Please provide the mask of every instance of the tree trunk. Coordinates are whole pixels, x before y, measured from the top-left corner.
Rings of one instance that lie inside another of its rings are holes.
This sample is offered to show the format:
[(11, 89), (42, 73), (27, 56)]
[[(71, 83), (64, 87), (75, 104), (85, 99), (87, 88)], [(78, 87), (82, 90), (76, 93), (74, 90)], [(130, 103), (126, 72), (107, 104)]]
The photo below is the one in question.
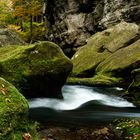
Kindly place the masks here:
[(32, 35), (33, 37), (33, 27), (32, 14), (30, 17), (30, 42), (31, 44), (33, 40)]

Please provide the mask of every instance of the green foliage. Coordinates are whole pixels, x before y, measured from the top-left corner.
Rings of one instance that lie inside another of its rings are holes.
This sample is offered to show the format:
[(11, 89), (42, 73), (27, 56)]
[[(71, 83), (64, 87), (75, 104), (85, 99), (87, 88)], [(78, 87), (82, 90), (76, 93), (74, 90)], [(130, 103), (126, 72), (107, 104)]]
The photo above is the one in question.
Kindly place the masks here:
[(21, 125), (19, 125), (19, 128), (18, 126), (16, 130), (13, 130), (12, 140), (22, 140), (23, 135), (25, 134), (29, 134), (31, 137), (32, 138), (34, 139), (32, 140), (38, 140), (38, 135), (37, 130), (39, 127), (39, 123), (35, 122), (32, 122), (26, 121)]
[(7, 1), (0, 1), (0, 24), (5, 24), (3, 25), (7, 24), (5, 25), (9, 24), (13, 24), (15, 21), (15, 20), (12, 14), (12, 10), (8, 4), (10, 2), (6, 0)]
[[(39, 23), (35, 22), (33, 22), (33, 26), (31, 27), (33, 27), (32, 34), (32, 42), (41, 41), (45, 40), (45, 29), (44, 22)], [(23, 25), (23, 31), (19, 32), (21, 36), (25, 42), (30, 42), (31, 38), (30, 37), (30, 23), (28, 22), (24, 22)]]
[(3, 24), (8, 26), (12, 24), (13, 25), (20, 26), (19, 30), (17, 31), (21, 31), (21, 34), (24, 40), (28, 42), (34, 42), (40, 40), (45, 40), (45, 28), (43, 20), (43, 15), (42, 10), (43, 4), (43, 0), (3, 0), (5, 1), (0, 1), (0, 24)]
[(117, 124), (116, 127), (117, 130), (122, 131), (122, 135), (124, 136), (126, 140), (140, 140), (140, 119), (120, 119), (122, 120), (117, 120), (116, 123)]
[(23, 19), (26, 20), (30, 19), (31, 15), (33, 17), (42, 15), (42, 10), (43, 0), (12, 0), (13, 14), (15, 17), (20, 18), (23, 20)]

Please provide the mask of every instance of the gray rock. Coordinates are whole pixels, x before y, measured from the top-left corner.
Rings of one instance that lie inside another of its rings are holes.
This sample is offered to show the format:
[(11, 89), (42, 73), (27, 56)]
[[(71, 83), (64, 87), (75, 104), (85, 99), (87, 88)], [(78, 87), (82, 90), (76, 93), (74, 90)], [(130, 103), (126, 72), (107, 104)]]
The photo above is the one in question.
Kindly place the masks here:
[(9, 45), (25, 45), (25, 43), (21, 38), (18, 33), (14, 30), (6, 28), (2, 26), (0, 28), (0, 47), (3, 47)]
[[(77, 0), (79, 1), (73, 0), (46, 0), (46, 6), (47, 4), (46, 12), (47, 22), (48, 20), (47, 36), (48, 40), (54, 41), (54, 42), (59, 44), (63, 49), (64, 51), (67, 50), (66, 53), (72, 55), (76, 48), (85, 44), (86, 43), (86, 39), (88, 38), (96, 32), (102, 30), (118, 23), (121, 21), (140, 23), (140, 1), (138, 0), (128, 0), (130, 1), (122, 0)], [(66, 48), (71, 48), (69, 49)]]
[[(71, 0), (54, 0), (56, 1), (49, 0), (51, 1), (47, 1), (47, 8), (46, 15), (48, 22), (47, 24), (48, 26), (47, 38), (52, 41), (57, 42), (64, 50), (68, 48), (71, 48), (70, 52), (74, 51), (73, 48), (77, 48), (77, 47), (85, 44), (85, 39), (89, 38), (95, 31), (96, 29), (95, 30), (97, 23), (97, 19), (101, 18), (102, 12), (102, 10), (101, 11), (98, 9), (102, 9), (102, 7), (103, 4), (99, 1), (83, 0), (85, 1), (79, 0), (81, 1)], [(94, 9), (97, 4), (98, 6), (97, 8), (96, 6), (96, 11), (98, 11), (95, 15), (94, 10)]]

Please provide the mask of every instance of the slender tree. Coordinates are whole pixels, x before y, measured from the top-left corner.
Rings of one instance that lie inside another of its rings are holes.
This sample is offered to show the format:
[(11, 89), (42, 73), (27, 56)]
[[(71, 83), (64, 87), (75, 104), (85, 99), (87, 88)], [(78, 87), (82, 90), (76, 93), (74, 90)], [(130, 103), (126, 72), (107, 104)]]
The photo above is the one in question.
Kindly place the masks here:
[(30, 40), (32, 40), (33, 28), (33, 24), (34, 20), (36, 22), (40, 22), (42, 17), (43, 17), (42, 10), (43, 5), (43, 1), (41, 0), (12, 0), (13, 8), (13, 14), (14, 16), (17, 20), (20, 25), (22, 30), (24, 30), (23, 23), (24, 22), (30, 22)]

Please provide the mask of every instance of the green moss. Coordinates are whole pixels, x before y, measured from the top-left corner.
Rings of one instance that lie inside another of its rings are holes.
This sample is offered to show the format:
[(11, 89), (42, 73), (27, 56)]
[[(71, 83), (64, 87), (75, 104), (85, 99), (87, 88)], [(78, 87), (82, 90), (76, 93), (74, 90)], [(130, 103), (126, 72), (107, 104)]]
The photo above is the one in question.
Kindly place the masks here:
[(28, 103), (27, 101), (19, 92), (13, 85), (6, 81), (2, 78), (0, 78), (0, 140), (22, 140), (22, 135), (25, 133), (30, 133), (33, 138), (37, 140), (37, 131), (36, 133), (37, 124), (35, 123), (29, 122), (27, 117), (28, 113)]
[(26, 133), (28, 133), (31, 137), (31, 139), (36, 140), (40, 139), (38, 137), (37, 129), (39, 125), (37, 122), (33, 122), (25, 121), (25, 122), (15, 129), (12, 133), (12, 140), (22, 140), (22, 136)]
[(122, 71), (123, 70), (128, 68), (128, 70), (130, 66), (131, 67), (134, 69), (139, 64), (137, 64), (140, 59), (140, 54), (139, 56), (140, 49), (139, 44), (140, 46), (140, 40), (137, 41), (131, 45), (125, 48), (123, 48), (119, 50), (113, 54), (98, 66), (96, 70), (98, 72), (106, 73), (107, 72), (112, 72), (112, 73), (116, 71), (117, 72), (118, 70), (118, 73)]
[(4, 79), (0, 78), (0, 139), (3, 140), (10, 140), (12, 139), (12, 135), (13, 131), (17, 131), (15, 130), (23, 126), (22, 124), (27, 121), (27, 117), (28, 105), (27, 101), (18, 91), (15, 87), (6, 81)]
[[(25, 47), (25, 46), (8, 46), (0, 48), (0, 62), (2, 62), (6, 60), (8, 60), (12, 58), (18, 58), (19, 55), (20, 57), (20, 53), (21, 55), (23, 51), (24, 53)], [(30, 45), (28, 46), (26, 46), (26, 48), (31, 48), (34, 46)]]
[[(103, 53), (99, 53), (98, 51), (99, 47), (102, 47), (97, 45), (99, 44), (93, 44), (95, 43), (88, 42), (87, 45), (83, 46), (82, 48), (78, 50), (76, 54), (74, 55), (72, 59), (73, 65), (73, 69), (72, 74), (75, 76), (81, 75), (81, 76), (86, 74), (83, 73), (88, 73), (88, 70), (92, 70), (94, 74), (95, 69), (99, 63), (103, 61), (104, 59), (110, 55), (110, 52), (106, 51)], [(95, 42), (96, 38), (95, 41), (93, 38), (93, 42)], [(93, 37), (94, 39), (94, 36)]]
[(113, 77), (109, 77), (102, 75), (97, 75), (91, 78), (77, 78), (71, 77), (67, 79), (67, 83), (70, 84), (78, 84), (83, 85), (98, 86), (117, 86), (119, 82), (119, 81), (123, 80), (118, 78)]

